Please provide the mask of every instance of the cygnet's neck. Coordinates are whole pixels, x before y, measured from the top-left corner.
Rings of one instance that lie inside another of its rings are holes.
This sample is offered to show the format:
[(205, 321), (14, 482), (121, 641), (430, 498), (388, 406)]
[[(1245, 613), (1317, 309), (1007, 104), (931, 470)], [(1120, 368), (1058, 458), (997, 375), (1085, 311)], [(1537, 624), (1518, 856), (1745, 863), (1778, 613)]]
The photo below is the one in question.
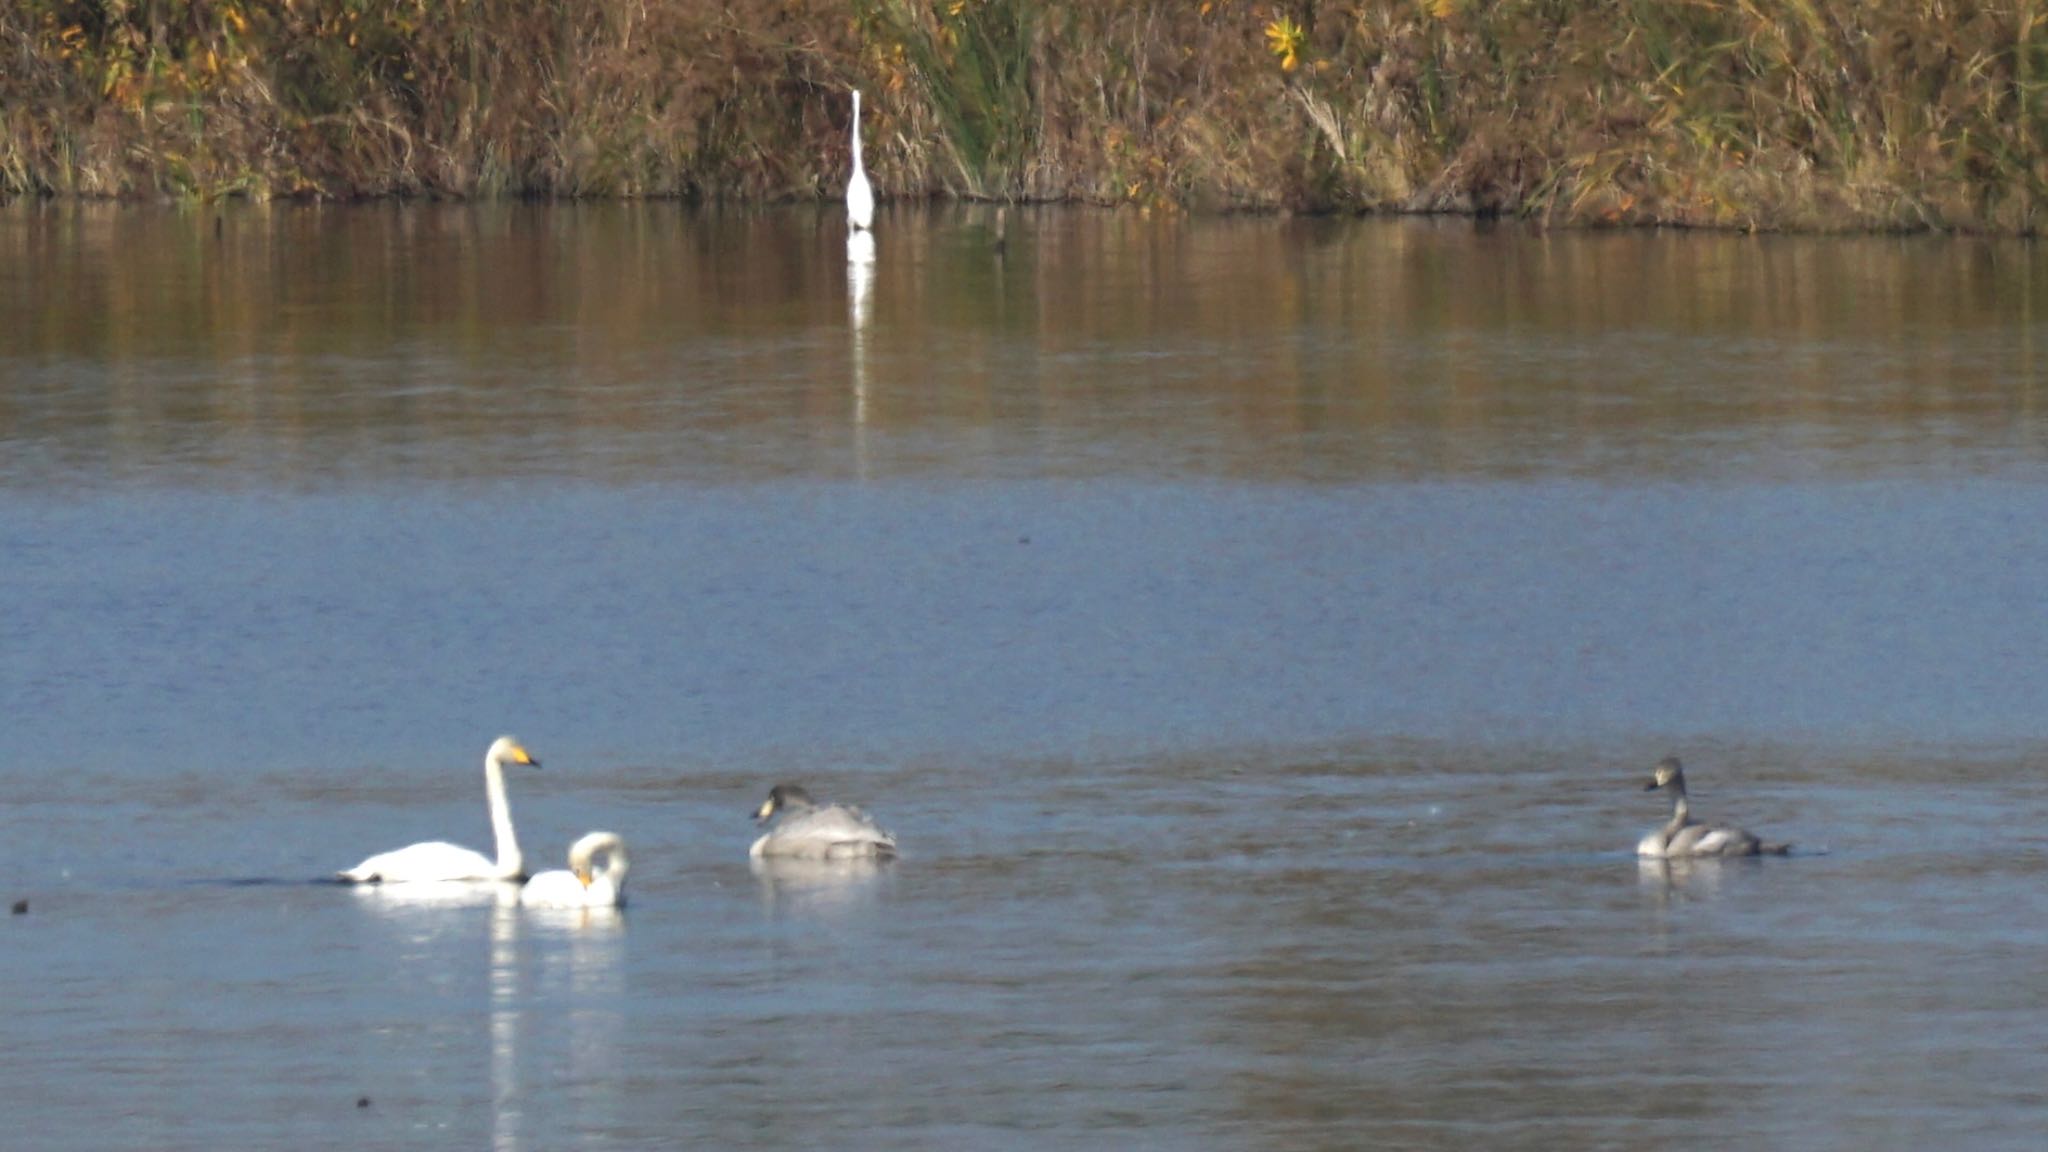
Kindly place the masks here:
[(1672, 815), (1666, 827), (1666, 836), (1676, 833), (1687, 824), (1689, 817), (1689, 809), (1688, 802), (1681, 778), (1673, 781), (1669, 787), (1673, 790), (1673, 804)]

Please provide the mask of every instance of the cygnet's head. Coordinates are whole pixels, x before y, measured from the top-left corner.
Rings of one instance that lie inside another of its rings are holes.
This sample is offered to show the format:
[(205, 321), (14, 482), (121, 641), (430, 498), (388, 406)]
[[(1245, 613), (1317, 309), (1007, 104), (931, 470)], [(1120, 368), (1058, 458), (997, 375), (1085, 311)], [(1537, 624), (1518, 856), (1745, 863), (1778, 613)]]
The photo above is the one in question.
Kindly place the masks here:
[(1646, 792), (1669, 786), (1676, 782), (1682, 791), (1683, 785), (1683, 774), (1680, 760), (1674, 756), (1665, 758), (1656, 765), (1651, 778), (1643, 787)]
[(541, 768), (540, 761), (531, 755), (516, 738), (508, 735), (499, 737), (490, 747), (487, 753), (487, 760), (499, 764), (511, 764)]
[(781, 811), (807, 809), (815, 806), (815, 802), (803, 787), (791, 784), (779, 784), (772, 787), (767, 798), (754, 812), (754, 819), (758, 822), (766, 821)]

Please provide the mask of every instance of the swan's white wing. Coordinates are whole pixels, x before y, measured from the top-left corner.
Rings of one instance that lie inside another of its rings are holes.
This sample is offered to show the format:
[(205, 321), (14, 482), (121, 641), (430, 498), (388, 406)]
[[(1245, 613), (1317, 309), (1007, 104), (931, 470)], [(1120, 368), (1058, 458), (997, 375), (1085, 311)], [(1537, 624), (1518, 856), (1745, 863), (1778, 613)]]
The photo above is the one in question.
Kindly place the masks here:
[(625, 899), (622, 889), (610, 877), (599, 875), (593, 879), (585, 894), (588, 905), (594, 907), (620, 907), (624, 905)]
[(787, 856), (817, 859), (895, 855), (896, 839), (859, 809), (841, 805), (832, 805), (783, 817), (778, 827), (754, 843), (751, 856)]
[(554, 909), (605, 908), (621, 906), (624, 902), (623, 894), (610, 878), (600, 875), (586, 888), (571, 871), (553, 870), (535, 875), (520, 891), (520, 902), (526, 907)]
[(551, 869), (533, 876), (521, 890), (520, 899), (522, 904), (531, 907), (579, 908), (590, 904), (588, 892), (572, 871)]
[(1756, 837), (1741, 828), (1725, 825), (1689, 825), (1673, 837), (1667, 853), (1671, 856), (1736, 856), (1756, 854), (1758, 843)]
[(341, 878), (356, 882), (404, 882), (490, 880), (499, 879), (496, 862), (478, 852), (449, 843), (436, 841), (420, 843), (372, 856), (353, 868), (340, 873)]
[(1701, 834), (1690, 847), (1690, 851), (1702, 855), (1719, 853), (1726, 848), (1731, 838), (1727, 829), (1721, 828), (1711, 828)]
[(1758, 842), (1755, 836), (1743, 829), (1730, 826), (1713, 826), (1700, 840), (1693, 850), (1698, 854), (1729, 855), (1749, 855), (1757, 853)]

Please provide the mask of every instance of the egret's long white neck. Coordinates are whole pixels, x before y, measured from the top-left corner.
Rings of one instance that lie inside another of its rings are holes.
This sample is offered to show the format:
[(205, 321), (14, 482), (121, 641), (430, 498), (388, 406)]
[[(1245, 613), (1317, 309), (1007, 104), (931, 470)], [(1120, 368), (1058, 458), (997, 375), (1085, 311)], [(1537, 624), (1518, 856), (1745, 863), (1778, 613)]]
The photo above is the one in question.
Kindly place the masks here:
[(487, 797), (497, 856), (497, 871), (501, 877), (515, 877), (523, 874), (523, 857), (517, 841), (504, 785), (502, 765), (495, 756), (487, 755), (485, 762)]
[(859, 90), (854, 90), (852, 94), (853, 98), (853, 112), (851, 134), (853, 164), (856, 172), (863, 168), (860, 126), (860, 114), (861, 94)]

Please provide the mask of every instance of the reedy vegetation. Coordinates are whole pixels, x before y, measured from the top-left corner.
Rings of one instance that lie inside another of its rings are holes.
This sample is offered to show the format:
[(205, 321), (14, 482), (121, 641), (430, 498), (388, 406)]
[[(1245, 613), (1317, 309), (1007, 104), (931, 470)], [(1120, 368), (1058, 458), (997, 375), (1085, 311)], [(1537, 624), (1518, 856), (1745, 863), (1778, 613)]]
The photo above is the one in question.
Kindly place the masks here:
[(1953, 228), (2032, 233), (2041, 223), (2048, 47), (2036, 1), (1896, 0), (1830, 5), (1792, 0), (1368, 0), (1270, 5), (1231, 0), (1093, 0), (1057, 5), (991, 0), (18, 0), (0, 11), (0, 192), (92, 196), (661, 196), (784, 199), (835, 195), (846, 174), (846, 89), (870, 90), (869, 165), (885, 197), (957, 196), (1216, 208), (1499, 212), (1573, 223), (1662, 223), (1749, 228)]

